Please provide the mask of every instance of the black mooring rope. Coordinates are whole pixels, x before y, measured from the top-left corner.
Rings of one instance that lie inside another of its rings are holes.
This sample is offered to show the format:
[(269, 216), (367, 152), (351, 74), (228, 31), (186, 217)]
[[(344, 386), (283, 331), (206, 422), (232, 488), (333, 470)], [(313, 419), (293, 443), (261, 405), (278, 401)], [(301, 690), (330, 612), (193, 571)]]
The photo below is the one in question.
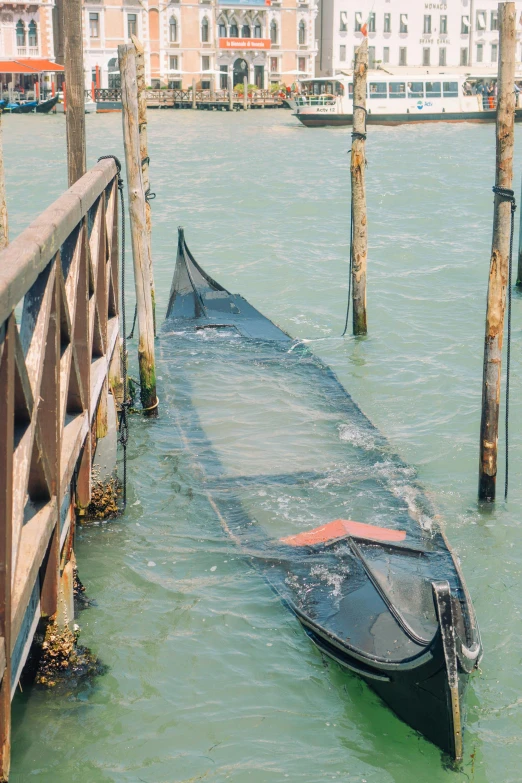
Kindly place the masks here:
[[(366, 108), (362, 106), (354, 105), (352, 112), (352, 119), (353, 117), (353, 110), (358, 109), (364, 112), (364, 117), (365, 127), (364, 132), (360, 132), (352, 131), (352, 140), (359, 139), (366, 140), (367, 136), (366, 119), (367, 121), (367, 112)], [(353, 123), (353, 118), (352, 121)]]
[(134, 331), (136, 323), (137, 317), (137, 303), (135, 306), (133, 321), (131, 331), (127, 337), (127, 339), (133, 339), (134, 335)]
[(514, 217), (516, 209), (515, 195), (513, 190), (493, 186), (492, 190), (497, 195), (511, 203), (510, 247), (509, 253), (507, 294), (508, 298), (507, 335), (506, 358), (506, 392), (505, 415), (505, 485), (504, 498), (507, 499), (508, 491), (509, 465), (509, 406), (510, 384), (510, 364), (511, 342), (511, 321), (512, 299), (512, 261), (514, 230)]
[(113, 155), (102, 156), (97, 160), (112, 159), (116, 164), (118, 179), (118, 188), (120, 195), (121, 217), (121, 300), (122, 332), (122, 368), (123, 390), (123, 400), (120, 407), (119, 428), (119, 442), (122, 446), (123, 452), (123, 508), (125, 509), (127, 501), (127, 462), (128, 424), (128, 412), (131, 402), (128, 397), (127, 362), (126, 329), (125, 288), (125, 209), (123, 188), (124, 184), (121, 175), (121, 165), (117, 157)]

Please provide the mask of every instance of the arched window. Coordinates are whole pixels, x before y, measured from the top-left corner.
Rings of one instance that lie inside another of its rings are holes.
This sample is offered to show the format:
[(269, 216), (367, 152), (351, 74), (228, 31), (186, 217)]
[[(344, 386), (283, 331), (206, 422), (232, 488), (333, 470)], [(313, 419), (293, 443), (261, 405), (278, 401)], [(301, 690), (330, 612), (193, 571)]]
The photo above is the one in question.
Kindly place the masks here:
[(235, 37), (235, 38), (239, 37), (239, 33), (237, 24), (236, 22), (232, 22), (230, 26), (230, 37)]
[(37, 26), (34, 20), (32, 20), (29, 25), (28, 30), (28, 43), (29, 47), (38, 47), (38, 39)]
[(250, 38), (251, 36), (251, 29), (249, 25), (244, 25), (243, 24), (241, 33), (242, 37), (246, 38)]
[(169, 21), (169, 42), (177, 42), (178, 38), (178, 28), (177, 21), (176, 17), (172, 16)]
[(262, 28), (260, 23), (256, 22), (254, 26), (254, 38), (262, 38)]
[(270, 37), (271, 43), (276, 44), (277, 42), (278, 33), (277, 24), (275, 20), (272, 20), (271, 24), (270, 25)]
[(19, 20), (16, 26), (16, 39), (18, 47), (25, 47), (26, 43), (26, 35), (25, 26), (22, 20)]
[(226, 38), (227, 36), (227, 31), (225, 22), (223, 19), (219, 19), (221, 20), (218, 20), (218, 29), (219, 37), (222, 38)]
[(201, 38), (202, 42), (209, 42), (209, 23), (207, 17), (204, 17), (201, 24)]
[(299, 24), (298, 33), (298, 40), (299, 44), (305, 44), (306, 42), (306, 28), (305, 23), (302, 19)]

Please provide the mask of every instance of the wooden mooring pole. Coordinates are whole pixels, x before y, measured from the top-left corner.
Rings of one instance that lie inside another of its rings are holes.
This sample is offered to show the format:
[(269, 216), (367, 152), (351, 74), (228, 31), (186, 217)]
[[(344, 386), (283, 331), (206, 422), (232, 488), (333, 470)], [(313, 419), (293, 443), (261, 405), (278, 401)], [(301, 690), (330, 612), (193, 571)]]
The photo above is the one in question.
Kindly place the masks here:
[(147, 232), (146, 203), (141, 163), (138, 112), (138, 97), (135, 48), (132, 43), (118, 46), (119, 65), (121, 77), (123, 129), (129, 203), (139, 335), (138, 355), (140, 378), (140, 392), (142, 407), (152, 415), (157, 415), (157, 406), (154, 343), (154, 329), (150, 272), (151, 267), (150, 248)]
[(234, 110), (234, 98), (233, 81), (232, 76), (228, 76), (229, 96), (229, 110), (232, 111)]
[(67, 0), (63, 4), (63, 14), (65, 79), (67, 87), (66, 126), (67, 145), (68, 175), (69, 186), (73, 185), (86, 171), (85, 103), (84, 86), (83, 51), (83, 40), (82, 25), (83, 5), (82, 0)]
[(151, 208), (148, 197), (150, 193), (149, 164), (147, 124), (147, 102), (144, 48), (142, 43), (133, 35), (132, 40), (135, 48), (138, 100), (138, 116), (141, 166), (142, 170), (143, 186), (145, 191), (146, 203), (145, 207), (146, 213), (146, 220), (149, 248), (149, 256), (151, 261), (150, 272), (151, 295), (153, 312), (154, 334), (156, 336), (155, 290), (152, 261), (151, 235), (152, 231)]
[(482, 394), (482, 412), (480, 430), (479, 499), (491, 501), (495, 499), (497, 467), (498, 431), (501, 379), (501, 364), (505, 309), (509, 262), (511, 221), (511, 199), (505, 191), (511, 191), (513, 176), (515, 98), (514, 87), (516, 39), (516, 11), (514, 2), (499, 3), (498, 12), (500, 50), (498, 77), (498, 96), (496, 126), (496, 165), (492, 244), (487, 301)]
[(195, 110), (197, 109), (196, 96), (196, 80), (194, 77), (192, 80), (192, 109)]
[(248, 110), (248, 78), (244, 76), (243, 86), (244, 84), (243, 101), (243, 108), (245, 111)]
[(365, 180), (366, 159), (365, 154), (366, 124), (366, 93), (368, 62), (368, 40), (365, 36), (356, 52), (353, 76), (353, 126), (351, 156), (351, 185), (353, 234), (351, 238), (352, 246), (352, 292), (353, 314), (353, 335), (367, 335), (366, 291), (367, 273), (367, 249), (368, 243)]

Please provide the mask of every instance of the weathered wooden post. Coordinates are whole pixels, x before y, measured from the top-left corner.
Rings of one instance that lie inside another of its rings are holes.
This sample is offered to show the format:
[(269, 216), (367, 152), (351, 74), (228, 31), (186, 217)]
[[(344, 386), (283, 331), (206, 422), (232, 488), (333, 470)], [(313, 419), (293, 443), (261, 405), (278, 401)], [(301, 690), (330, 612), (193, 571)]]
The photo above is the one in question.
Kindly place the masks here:
[(135, 48), (138, 101), (138, 115), (141, 168), (146, 201), (146, 220), (149, 248), (149, 255), (151, 263), (150, 270), (150, 277), (154, 327), (154, 335), (156, 335), (155, 290), (152, 261), (151, 234), (152, 225), (151, 220), (151, 208), (148, 197), (150, 193), (148, 143), (147, 124), (147, 98), (145, 74), (145, 65), (144, 48), (141, 42), (133, 34), (131, 38)]
[(8, 236), (8, 214), (6, 201), (5, 184), (3, 153), (2, 122), (2, 118), (0, 113), (0, 251), (7, 247), (9, 239)]
[(229, 97), (229, 110), (232, 111), (234, 110), (234, 100), (233, 81), (231, 76), (228, 77)]
[(75, 183), (86, 171), (85, 103), (84, 86), (83, 53), (83, 40), (82, 25), (83, 5), (82, 0), (66, 0), (63, 5), (64, 52), (65, 66), (65, 79), (67, 87), (66, 133), (67, 139), (68, 173), (69, 186)]
[(194, 77), (192, 80), (192, 108), (193, 110), (197, 109), (196, 98), (196, 80)]
[(496, 123), (496, 166), (492, 245), (488, 288), (483, 373), (482, 410), (480, 434), (479, 499), (493, 501), (495, 497), (497, 468), (498, 429), (501, 375), (501, 364), (506, 296), (508, 280), (513, 193), (512, 189), (513, 169), (515, 99), (514, 87), (516, 38), (516, 11), (514, 2), (499, 3), (498, 14), (500, 49), (498, 79), (498, 97)]
[(133, 43), (118, 46), (119, 65), (121, 77), (123, 129), (129, 203), (139, 334), (138, 353), (140, 377), (140, 392), (142, 407), (152, 415), (157, 415), (157, 406), (154, 345), (154, 332), (150, 274), (151, 263), (147, 229), (144, 188), (141, 163), (138, 121), (138, 98), (135, 49)]
[(366, 296), (367, 270), (367, 250), (368, 244), (365, 181), (365, 170), (366, 164), (365, 151), (366, 129), (366, 95), (368, 60), (368, 40), (365, 36), (356, 52), (353, 76), (353, 124), (351, 158), (352, 234), (351, 240), (352, 268), (353, 335), (366, 335), (367, 329)]
[(248, 110), (248, 79), (245, 75), (243, 83), (244, 87), (243, 100), (243, 107), (245, 111)]

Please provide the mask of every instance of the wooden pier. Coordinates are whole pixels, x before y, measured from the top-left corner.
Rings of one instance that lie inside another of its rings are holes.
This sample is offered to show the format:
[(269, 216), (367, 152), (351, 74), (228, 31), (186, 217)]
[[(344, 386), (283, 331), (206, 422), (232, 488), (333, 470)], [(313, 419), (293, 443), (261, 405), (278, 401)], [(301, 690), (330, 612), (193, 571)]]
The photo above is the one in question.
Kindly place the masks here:
[(98, 436), (106, 432), (107, 411), (119, 390), (120, 370), (118, 290), (118, 177), (114, 160), (103, 160), (85, 174), (0, 254), (0, 520), (0, 713), (0, 782), (9, 779), (10, 705), (40, 617), (53, 618), (63, 597), (64, 581), (72, 584), (70, 559), (76, 514), (85, 510), (91, 499), (91, 463)]
[[(162, 108), (220, 110), (229, 111), (232, 104), (234, 110), (241, 110), (245, 108), (243, 92), (232, 91), (232, 103), (230, 99), (230, 91), (226, 89), (213, 91), (196, 89), (194, 94), (192, 89), (167, 89), (153, 90), (147, 89), (147, 108), (164, 109)], [(284, 102), (280, 97), (267, 90), (258, 90), (247, 93), (247, 109), (284, 108)], [(121, 89), (94, 89), (94, 96), (99, 112), (121, 110)]]

